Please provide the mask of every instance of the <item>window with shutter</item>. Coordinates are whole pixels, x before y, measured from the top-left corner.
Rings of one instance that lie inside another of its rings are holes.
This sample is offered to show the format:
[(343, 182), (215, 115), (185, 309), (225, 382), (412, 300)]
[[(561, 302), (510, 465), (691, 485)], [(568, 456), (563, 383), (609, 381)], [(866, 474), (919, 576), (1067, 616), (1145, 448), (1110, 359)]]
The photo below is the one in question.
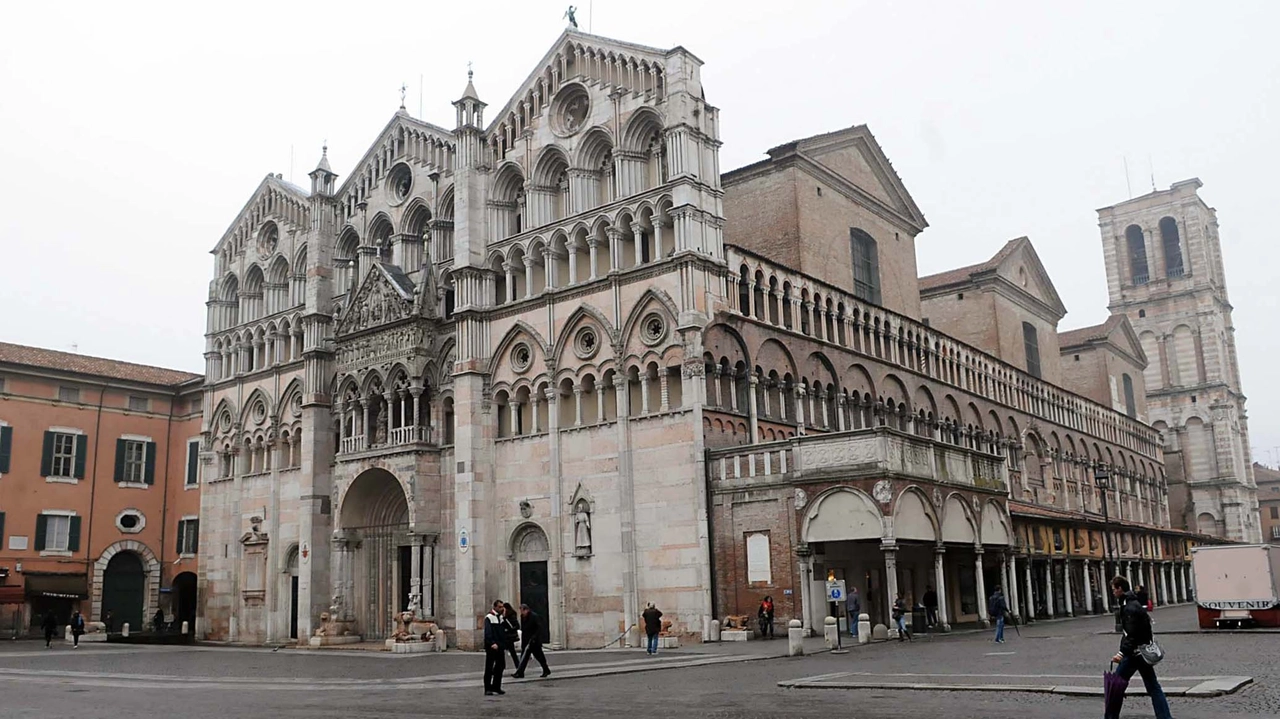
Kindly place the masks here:
[(186, 486), (194, 485), (199, 483), (199, 463), (200, 439), (188, 440), (187, 455)]
[(52, 471), (52, 466), (54, 443), (56, 432), (45, 431), (43, 438), (43, 445), (41, 461), (41, 476), (46, 477), (53, 476)]
[(1038, 336), (1035, 328), (1029, 321), (1022, 324), (1023, 330), (1027, 372), (1037, 378), (1041, 378), (1041, 372), (1040, 355), (1038, 345)]
[(80, 518), (57, 514), (42, 514), (37, 517), (36, 546), (37, 551), (77, 551), (79, 547)]
[(12, 427), (8, 426), (0, 426), (0, 474), (8, 473), (10, 470), (10, 462), (12, 447)]
[(156, 442), (146, 442), (144, 448), (144, 465), (143, 480), (146, 484), (150, 485), (154, 484), (155, 476), (156, 446)]
[[(46, 432), (45, 440), (46, 460), (42, 462), (43, 475), (47, 477), (68, 478), (75, 477), (78, 464), (77, 441), (78, 435), (59, 432)], [(82, 468), (79, 476), (83, 476)]]
[(67, 517), (68, 523), (67, 546), (67, 550), (74, 552), (79, 551), (80, 543), (81, 517), (77, 516)]
[(850, 233), (854, 275), (854, 296), (875, 304), (881, 303), (878, 261), (878, 252), (875, 240), (863, 230), (851, 228)]
[(47, 539), (47, 526), (48, 516), (41, 514), (37, 516), (35, 536), (35, 551), (44, 551)]
[(85, 469), (87, 453), (87, 436), (82, 434), (75, 435), (74, 452), (74, 477), (77, 479), (83, 479), (85, 475)]

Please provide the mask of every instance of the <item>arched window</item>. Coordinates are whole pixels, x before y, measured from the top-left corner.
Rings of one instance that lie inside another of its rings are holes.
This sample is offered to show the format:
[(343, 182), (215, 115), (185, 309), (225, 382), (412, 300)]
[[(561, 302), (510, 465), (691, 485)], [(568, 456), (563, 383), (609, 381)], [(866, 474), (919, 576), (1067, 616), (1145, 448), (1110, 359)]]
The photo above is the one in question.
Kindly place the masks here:
[(1136, 417), (1136, 405), (1134, 389), (1132, 378), (1129, 374), (1125, 373), (1122, 377), (1123, 389), (1126, 413), (1130, 417)]
[(1131, 273), (1131, 282), (1136, 285), (1145, 285), (1149, 280), (1149, 273), (1144, 236), (1141, 228), (1137, 225), (1129, 225), (1125, 232)]
[(1035, 327), (1029, 322), (1022, 322), (1027, 372), (1037, 378), (1042, 378), (1041, 370), (1040, 355), (1038, 345), (1038, 336)]
[(875, 240), (867, 233), (859, 229), (850, 228), (854, 278), (854, 296), (876, 304), (881, 304), (881, 296), (877, 246)]
[(1162, 241), (1166, 275), (1167, 278), (1178, 278), (1183, 276), (1184, 272), (1183, 260), (1177, 223), (1172, 217), (1165, 217), (1160, 220), (1159, 225)]

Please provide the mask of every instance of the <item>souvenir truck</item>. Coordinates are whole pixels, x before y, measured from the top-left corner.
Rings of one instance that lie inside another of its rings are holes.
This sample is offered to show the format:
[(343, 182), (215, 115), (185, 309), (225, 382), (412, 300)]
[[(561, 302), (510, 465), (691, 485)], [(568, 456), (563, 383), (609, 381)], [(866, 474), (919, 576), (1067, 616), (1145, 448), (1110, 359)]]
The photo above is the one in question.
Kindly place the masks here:
[(1256, 627), (1280, 627), (1280, 546), (1264, 545), (1217, 545), (1192, 548), (1192, 564), (1199, 625), (1202, 629)]

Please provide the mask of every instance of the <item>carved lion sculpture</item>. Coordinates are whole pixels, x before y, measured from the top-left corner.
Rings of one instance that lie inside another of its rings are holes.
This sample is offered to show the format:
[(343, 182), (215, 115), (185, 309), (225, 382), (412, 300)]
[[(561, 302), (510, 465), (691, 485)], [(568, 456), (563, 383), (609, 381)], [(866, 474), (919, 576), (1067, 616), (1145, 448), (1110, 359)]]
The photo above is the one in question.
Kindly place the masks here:
[(728, 630), (744, 630), (748, 629), (748, 623), (750, 619), (750, 615), (730, 615), (725, 618), (723, 629)]

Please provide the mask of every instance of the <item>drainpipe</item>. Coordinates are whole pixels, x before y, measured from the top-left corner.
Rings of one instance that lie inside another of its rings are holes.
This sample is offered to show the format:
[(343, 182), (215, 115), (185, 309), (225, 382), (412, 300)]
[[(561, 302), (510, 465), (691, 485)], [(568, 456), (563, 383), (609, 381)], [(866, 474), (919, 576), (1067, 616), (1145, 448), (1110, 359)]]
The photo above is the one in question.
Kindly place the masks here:
[[(180, 397), (177, 389), (174, 396), (171, 400), (166, 426), (165, 461), (163, 478), (162, 515), (158, 554), (159, 565), (157, 581), (157, 589), (163, 588), (163, 571), (165, 564), (165, 541), (168, 534), (167, 514), (170, 484), (169, 485), (171, 457), (171, 438), (175, 407)], [(186, 452), (184, 450), (183, 457), (185, 469)], [(157, 607), (159, 606), (159, 596), (156, 597)], [(174, 612), (176, 616), (176, 606)]]
[[(104, 383), (101, 388), (95, 423), (93, 455), (93, 471), (90, 477), (90, 503), (85, 534), (85, 564), (87, 579), (92, 581), (92, 539), (93, 521), (95, 514), (94, 508), (96, 493), (96, 480), (98, 473), (98, 453), (100, 442), (100, 429), (106, 389), (111, 385)], [(92, 598), (93, 593), (91, 586), (89, 602), (91, 610), (93, 605)], [(92, 620), (91, 612), (83, 613)]]
[(712, 502), (712, 484), (708, 468), (712, 466), (709, 449), (704, 451), (704, 485), (708, 542), (709, 587), (711, 595), (711, 618), (713, 622), (718, 615), (716, 577), (715, 538), (713, 524), (714, 508)]

